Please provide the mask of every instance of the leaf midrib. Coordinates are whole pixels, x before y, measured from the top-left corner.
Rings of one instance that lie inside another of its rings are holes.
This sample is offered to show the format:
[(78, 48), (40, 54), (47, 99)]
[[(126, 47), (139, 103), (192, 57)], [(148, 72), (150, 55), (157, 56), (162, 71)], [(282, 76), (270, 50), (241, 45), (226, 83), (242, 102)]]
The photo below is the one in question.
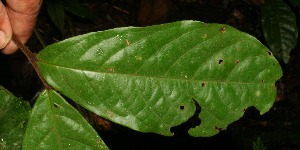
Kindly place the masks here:
[(262, 83), (261, 81), (253, 82), (247, 82), (229, 81), (212, 80), (202, 79), (204, 80), (198, 79), (199, 80), (184, 78), (164, 77), (153, 76), (149, 76), (136, 74), (126, 74), (122, 73), (106, 72), (100, 72), (92, 70), (83, 69), (77, 68), (67, 67), (58, 65), (45, 62), (40, 62), (38, 63), (43, 64), (55, 67), (55, 68), (59, 68), (72, 70), (86, 72), (90, 72), (98, 74), (116, 75), (133, 77), (137, 77), (152, 78), (160, 80), (160, 79), (169, 80), (178, 80), (192, 82), (200, 82), (211, 83), (228, 84), (250, 84), (252, 85), (257, 84), (268, 85), (272, 85), (274, 84), (270, 81), (268, 82), (264, 82)]

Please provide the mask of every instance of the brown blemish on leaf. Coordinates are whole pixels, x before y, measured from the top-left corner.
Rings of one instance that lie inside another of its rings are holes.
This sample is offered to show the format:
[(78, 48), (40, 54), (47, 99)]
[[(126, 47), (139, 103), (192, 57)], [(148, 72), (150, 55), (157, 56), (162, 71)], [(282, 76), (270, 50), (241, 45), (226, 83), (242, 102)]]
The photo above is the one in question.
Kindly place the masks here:
[(226, 28), (224, 27), (223, 27), (218, 30), (222, 33), (225, 33), (226, 32)]
[(235, 64), (237, 64), (241, 61), (239, 60), (237, 60), (236, 59)]
[(128, 40), (125, 40), (126, 43), (129, 47), (130, 43)]
[(99, 138), (97, 138), (96, 141), (96, 143), (101, 144), (99, 143), (103, 143), (103, 141)]
[(115, 72), (115, 69), (113, 68), (108, 68), (107, 70), (110, 72)]
[(114, 118), (114, 114), (110, 111), (105, 112), (107, 113), (110, 118)]
[(203, 87), (206, 85), (205, 82), (202, 82), (201, 85)]

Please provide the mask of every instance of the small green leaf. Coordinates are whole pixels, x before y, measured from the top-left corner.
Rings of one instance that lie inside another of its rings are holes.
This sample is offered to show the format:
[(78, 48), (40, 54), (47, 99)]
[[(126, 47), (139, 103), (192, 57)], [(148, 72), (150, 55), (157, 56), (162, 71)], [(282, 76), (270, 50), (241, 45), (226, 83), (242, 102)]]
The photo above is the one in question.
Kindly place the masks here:
[(185, 122), (196, 112), (196, 102), (201, 106), (200, 116), (201, 124), (195, 128), (191, 129), (189, 133), (194, 136), (211, 136), (218, 133), (220, 129), (226, 129), (227, 125), (239, 119), (247, 107), (254, 106), (263, 113), (269, 110), (274, 102), (276, 93), (275, 83), (281, 76), (282, 72), (279, 64), (266, 47), (253, 37), (237, 30), (227, 25), (217, 24), (210, 24), (194, 21), (182, 21), (172, 23), (141, 28), (133, 27), (120, 28), (78, 36), (52, 45), (47, 47), (37, 55), (39, 68), (49, 84), (82, 106), (99, 115), (123, 125), (142, 132), (153, 132), (164, 135), (172, 135), (170, 128)]
[(20, 149), (25, 131), (27, 122), (29, 117), (31, 108), (30, 107), (29, 103), (21, 100), (22, 99), (17, 98), (1, 86), (0, 87), (0, 149), (3, 150)]
[(71, 106), (57, 93), (53, 91), (44, 91), (38, 98), (33, 109), (27, 128), (23, 143), (23, 149), (33, 150), (34, 149), (40, 149), (63, 150), (68, 149), (72, 150), (77, 149), (107, 149), (107, 148), (103, 141), (81, 115), (78, 111), (77, 111)]
[(45, 2), (47, 7), (47, 11), (50, 17), (53, 22), (63, 35), (64, 35), (65, 31), (64, 29), (65, 23), (65, 15), (63, 2), (60, 0), (46, 0)]
[(262, 8), (262, 24), (264, 36), (268, 44), (275, 56), (276, 56), (280, 59), (281, 59), (286, 63), (288, 63), (290, 57), (290, 53), (291, 51), (296, 45), (297, 40), (298, 36), (298, 30), (297, 21), (294, 12), (289, 8), (290, 7), (280, 0), (272, 0), (270, 1), (266, 1), (265, 5)]

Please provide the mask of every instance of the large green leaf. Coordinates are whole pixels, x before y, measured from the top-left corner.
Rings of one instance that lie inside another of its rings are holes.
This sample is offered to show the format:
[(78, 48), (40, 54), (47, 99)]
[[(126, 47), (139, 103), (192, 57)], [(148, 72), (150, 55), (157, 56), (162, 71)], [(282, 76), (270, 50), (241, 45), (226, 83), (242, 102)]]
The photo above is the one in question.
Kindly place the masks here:
[(13, 95), (1, 86), (0, 87), (0, 149), (3, 150), (7, 150), (21, 149), (21, 146), (26, 127), (27, 122), (29, 117), (31, 108), (30, 107), (29, 103), (21, 100)]
[(49, 46), (37, 55), (39, 66), (43, 75), (49, 84), (84, 107), (97, 114), (120, 124), (142, 132), (153, 132), (165, 135), (172, 135), (170, 128), (186, 121), (196, 112), (196, 106), (193, 100), (201, 106), (201, 111), (200, 115), (201, 125), (189, 131), (192, 136), (211, 136), (219, 132), (219, 128), (226, 129), (227, 125), (240, 118), (248, 106), (255, 106), (263, 113), (269, 110), (273, 103), (276, 95), (275, 81), (281, 77), (281, 69), (277, 61), (263, 44), (254, 38), (227, 25), (215, 24), (210, 24), (194, 21), (182, 21), (173, 23), (142, 28), (132, 27), (120, 28), (78, 36)]
[(285, 63), (288, 63), (290, 57), (290, 53), (291, 51), (296, 45), (297, 40), (298, 36), (298, 30), (297, 21), (294, 12), (289, 8), (290, 7), (280, 0), (268, 0), (262, 8), (262, 21), (263, 33), (267, 43), (273, 52), (275, 56), (276, 56), (280, 59), (284, 60)]
[(57, 93), (53, 91), (44, 91), (39, 97), (36, 102), (31, 115), (23, 142), (23, 149), (33, 150), (34, 149), (40, 149), (63, 150), (68, 149), (72, 150), (77, 149), (107, 149), (106, 145), (105, 145), (101, 139), (93, 129), (80, 114), (80, 113), (71, 106)]

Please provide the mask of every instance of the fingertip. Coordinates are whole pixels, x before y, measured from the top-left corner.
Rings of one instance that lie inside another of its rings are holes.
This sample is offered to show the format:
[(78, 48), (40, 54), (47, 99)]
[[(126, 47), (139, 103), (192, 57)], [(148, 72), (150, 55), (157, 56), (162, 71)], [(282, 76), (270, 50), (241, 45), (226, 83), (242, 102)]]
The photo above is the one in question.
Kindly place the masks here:
[(7, 44), (6, 37), (5, 33), (2, 31), (0, 31), (0, 49), (3, 49), (6, 45)]
[(11, 41), (12, 42), (8, 42), (10, 43), (1, 51), (2, 53), (7, 55), (15, 53), (18, 49), (18, 47)]
[(0, 30), (0, 51), (4, 54), (8, 54), (6, 55), (14, 53), (16, 50), (17, 52), (18, 47), (11, 41), (11, 36), (6, 34), (4, 34), (6, 33)]

